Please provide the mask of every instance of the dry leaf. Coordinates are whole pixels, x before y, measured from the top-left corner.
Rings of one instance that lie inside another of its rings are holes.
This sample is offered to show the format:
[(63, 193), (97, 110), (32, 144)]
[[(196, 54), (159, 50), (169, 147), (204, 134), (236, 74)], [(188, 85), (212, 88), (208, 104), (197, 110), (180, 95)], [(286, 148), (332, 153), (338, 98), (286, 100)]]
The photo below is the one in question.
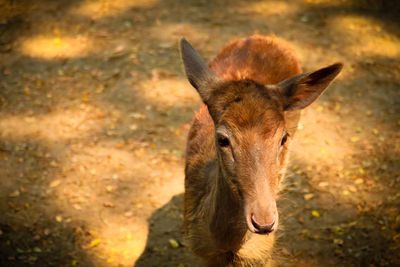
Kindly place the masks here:
[(53, 188), (59, 186), (61, 182), (60, 180), (55, 180), (50, 183), (50, 187)]
[(179, 243), (174, 239), (169, 239), (169, 242), (172, 248), (178, 248), (179, 247)]
[(91, 241), (89, 246), (91, 247), (95, 247), (101, 243), (102, 242), (101, 239), (97, 238)]
[(360, 184), (364, 183), (364, 180), (360, 178), (355, 180), (355, 184)]
[(314, 194), (310, 193), (308, 194), (306, 194), (303, 196), (305, 200), (308, 200), (314, 197)]
[(9, 194), (8, 196), (14, 198), (20, 196), (20, 194), (19, 190), (18, 190), (14, 191), (14, 192)]
[(317, 218), (320, 217), (320, 213), (318, 211), (314, 210), (312, 211), (311, 212), (312, 216), (317, 217)]
[(57, 217), (56, 215), (56, 221), (58, 222), (62, 222), (63, 220), (62, 216), (58, 215)]

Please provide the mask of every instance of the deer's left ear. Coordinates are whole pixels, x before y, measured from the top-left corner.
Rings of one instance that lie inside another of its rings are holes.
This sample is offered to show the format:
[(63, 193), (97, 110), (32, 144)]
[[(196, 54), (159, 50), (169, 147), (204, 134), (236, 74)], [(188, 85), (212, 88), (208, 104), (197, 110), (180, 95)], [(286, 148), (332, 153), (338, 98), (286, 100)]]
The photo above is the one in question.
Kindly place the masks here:
[(318, 70), (314, 72), (302, 74), (292, 77), (278, 84), (278, 89), (283, 98), (284, 106), (284, 110), (293, 110), (302, 109), (306, 107), (316, 100), (323, 92), (333, 80), (339, 73), (343, 67), (343, 63), (337, 63)]
[(182, 38), (180, 42), (180, 51), (182, 60), (188, 80), (192, 85), (198, 92), (202, 99), (206, 105), (211, 95), (213, 85), (218, 82), (218, 78), (212, 72), (202, 58), (186, 39)]

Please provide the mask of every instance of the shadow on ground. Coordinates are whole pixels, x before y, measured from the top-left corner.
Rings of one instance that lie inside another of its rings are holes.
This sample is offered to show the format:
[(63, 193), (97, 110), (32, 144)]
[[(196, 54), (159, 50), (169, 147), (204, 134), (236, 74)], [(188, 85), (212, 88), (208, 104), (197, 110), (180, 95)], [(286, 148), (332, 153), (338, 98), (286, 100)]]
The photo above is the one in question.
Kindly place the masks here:
[[(149, 233), (145, 249), (143, 253), (136, 263), (134, 267), (177, 266), (189, 266), (193, 267), (200, 266), (199, 259), (195, 258), (184, 244), (182, 223), (183, 199), (183, 194), (175, 196), (166, 204), (161, 208), (155, 211), (148, 220), (149, 228)], [(173, 248), (170, 243), (171, 238), (179, 244), (179, 247)], [(155, 258), (159, 259), (157, 263), (152, 260)]]

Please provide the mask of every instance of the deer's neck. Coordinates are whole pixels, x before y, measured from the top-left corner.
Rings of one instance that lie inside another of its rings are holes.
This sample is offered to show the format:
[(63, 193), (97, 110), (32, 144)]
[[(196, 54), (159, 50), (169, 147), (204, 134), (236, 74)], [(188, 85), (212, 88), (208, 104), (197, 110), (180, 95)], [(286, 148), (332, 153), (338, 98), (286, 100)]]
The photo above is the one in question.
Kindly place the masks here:
[(247, 230), (243, 212), (243, 206), (238, 192), (228, 178), (224, 176), (220, 166), (217, 164), (217, 170), (212, 184), (210, 197), (211, 207), (209, 215), (209, 222), (210, 230), (218, 247), (222, 249), (231, 250), (236, 250), (240, 248)]

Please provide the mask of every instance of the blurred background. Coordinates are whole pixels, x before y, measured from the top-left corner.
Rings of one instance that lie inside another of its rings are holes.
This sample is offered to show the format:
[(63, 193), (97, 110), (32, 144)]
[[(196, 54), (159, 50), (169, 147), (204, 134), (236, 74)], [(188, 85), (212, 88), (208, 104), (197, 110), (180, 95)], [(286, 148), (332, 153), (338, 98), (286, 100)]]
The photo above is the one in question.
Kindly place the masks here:
[(0, 0), (0, 266), (199, 266), (199, 262), (189, 252), (182, 237), (182, 204), (185, 140), (193, 114), (200, 107), (200, 99), (184, 77), (178, 53), (178, 39), (184, 35), (207, 61), (227, 42), (256, 33), (275, 35), (286, 39), (294, 48), (305, 72), (339, 61), (344, 62), (345, 67), (330, 89), (315, 103), (305, 110), (292, 150), (292, 158), (279, 204), (282, 227), (276, 247), (276, 258), (280, 266), (400, 266), (400, 1), (346, 0), (238, 1), (168, 0)]

